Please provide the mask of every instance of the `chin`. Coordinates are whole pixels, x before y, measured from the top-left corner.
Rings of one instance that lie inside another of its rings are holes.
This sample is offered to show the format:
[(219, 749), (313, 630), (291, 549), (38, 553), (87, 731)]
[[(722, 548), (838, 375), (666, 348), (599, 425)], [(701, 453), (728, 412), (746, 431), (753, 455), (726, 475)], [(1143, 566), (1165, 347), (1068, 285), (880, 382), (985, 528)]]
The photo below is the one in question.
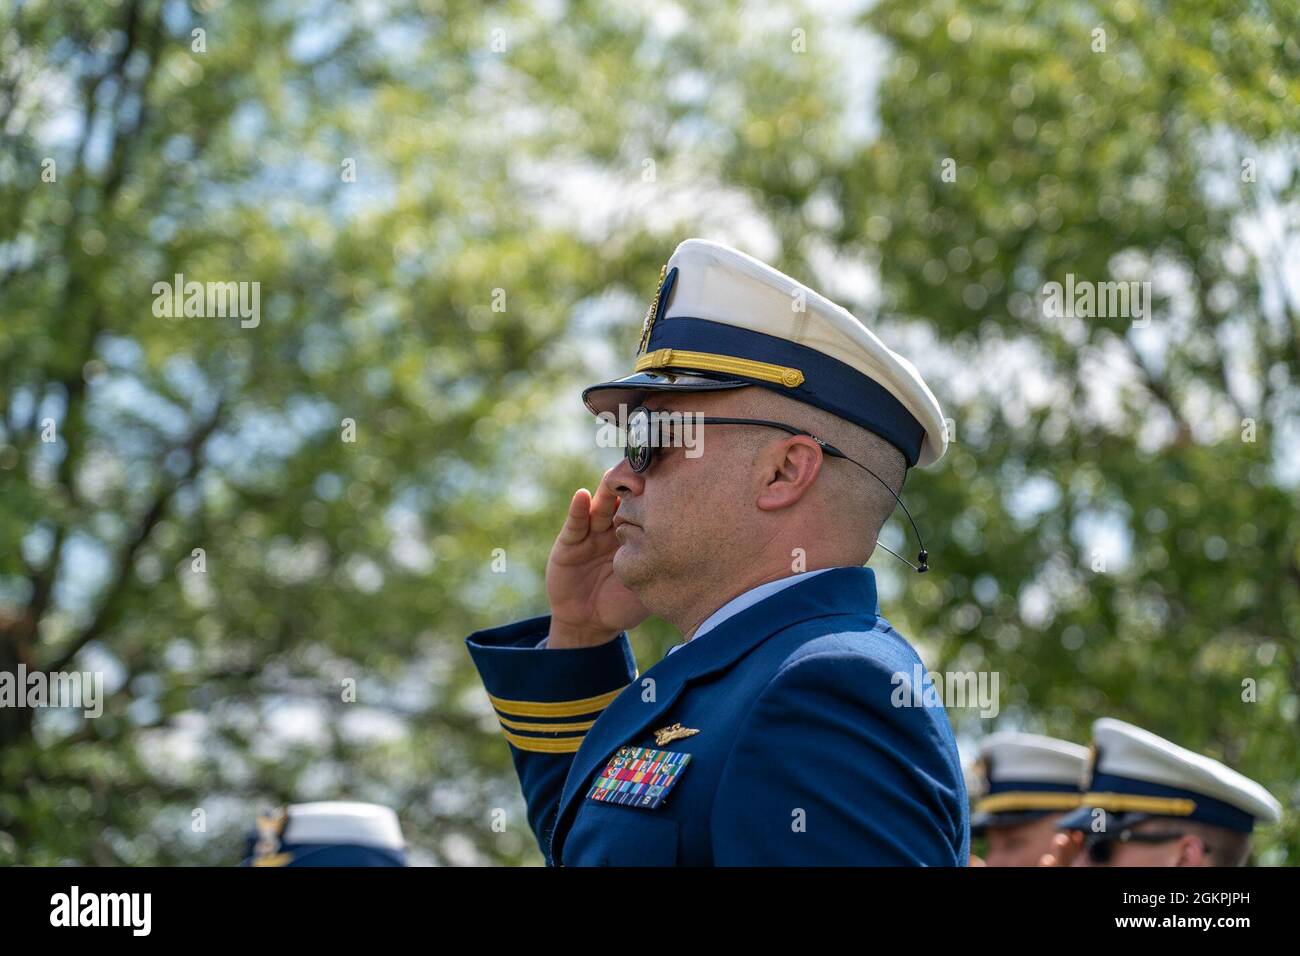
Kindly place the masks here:
[(612, 569), (615, 575), (625, 587), (632, 589), (650, 577), (650, 563), (640, 548), (634, 545), (624, 544), (616, 552), (612, 560)]

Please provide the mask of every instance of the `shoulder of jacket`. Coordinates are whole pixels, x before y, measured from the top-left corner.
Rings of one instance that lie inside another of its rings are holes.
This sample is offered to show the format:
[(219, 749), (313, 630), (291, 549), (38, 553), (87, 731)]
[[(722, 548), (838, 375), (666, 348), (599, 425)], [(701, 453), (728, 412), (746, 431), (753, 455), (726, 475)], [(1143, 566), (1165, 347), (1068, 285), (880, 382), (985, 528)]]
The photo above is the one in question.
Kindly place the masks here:
[(919, 656), (909, 643), (882, 617), (845, 615), (819, 619), (803, 623), (793, 630), (796, 641), (776, 667), (777, 675), (798, 666), (821, 668), (846, 667), (855, 671), (878, 670), (890, 673), (902, 671), (910, 674), (914, 666), (921, 663)]

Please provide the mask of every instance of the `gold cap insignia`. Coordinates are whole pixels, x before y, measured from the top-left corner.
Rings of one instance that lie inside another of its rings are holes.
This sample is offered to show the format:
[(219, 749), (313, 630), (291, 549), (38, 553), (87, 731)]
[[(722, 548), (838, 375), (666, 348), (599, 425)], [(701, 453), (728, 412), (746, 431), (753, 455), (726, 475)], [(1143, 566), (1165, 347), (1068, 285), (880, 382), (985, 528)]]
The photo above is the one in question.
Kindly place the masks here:
[(661, 269), (655, 293), (644, 318), (637, 354), (643, 353), (647, 346), (653, 324), (659, 308), (660, 300), (668, 270), (666, 263)]
[(284, 865), (278, 862), (266, 863), (258, 863), (257, 860), (274, 860), (280, 857), (281, 840), (287, 821), (287, 812), (283, 807), (260, 815), (255, 822), (258, 836), (254, 849), (255, 865)]
[(684, 727), (680, 722), (667, 727), (654, 731), (656, 746), (663, 746), (673, 741), (698, 734), (700, 730)]

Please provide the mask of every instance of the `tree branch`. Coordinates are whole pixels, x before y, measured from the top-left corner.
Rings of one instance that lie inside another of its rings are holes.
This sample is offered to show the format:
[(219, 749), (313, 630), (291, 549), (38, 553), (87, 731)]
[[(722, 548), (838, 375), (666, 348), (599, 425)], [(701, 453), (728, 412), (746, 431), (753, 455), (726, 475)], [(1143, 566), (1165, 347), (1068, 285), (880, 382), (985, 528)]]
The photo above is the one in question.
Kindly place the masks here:
[(1184, 445), (1191, 441), (1192, 429), (1175, 402), (1166, 382), (1157, 377), (1143, 358), (1130, 336), (1121, 334), (1120, 338), (1128, 350), (1133, 361), (1141, 374), (1144, 385), (1150, 394), (1165, 407), (1175, 422), (1178, 431), (1177, 444)]
[(59, 671), (65, 669), (82, 649), (116, 623), (117, 603), (128, 585), (134, 560), (143, 545), (166, 513), (177, 491), (194, 478), (201, 466), (201, 448), (221, 422), (223, 406), (219, 403), (211, 417), (192, 434), (179, 448), (189, 453), (190, 461), (184, 475), (160, 488), (138, 521), (135, 529), (118, 558), (116, 573), (91, 621), (55, 661), (48, 666), (50, 670)]

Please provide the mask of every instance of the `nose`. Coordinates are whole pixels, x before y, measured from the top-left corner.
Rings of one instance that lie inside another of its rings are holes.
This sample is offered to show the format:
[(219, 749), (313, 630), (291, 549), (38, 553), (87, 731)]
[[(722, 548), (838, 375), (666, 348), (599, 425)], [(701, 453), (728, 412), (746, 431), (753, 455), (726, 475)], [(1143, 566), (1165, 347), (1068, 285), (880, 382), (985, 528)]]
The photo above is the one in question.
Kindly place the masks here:
[(639, 495), (643, 493), (645, 484), (643, 476), (633, 471), (628, 461), (624, 459), (604, 474), (602, 481), (608, 491), (620, 498), (630, 495)]

